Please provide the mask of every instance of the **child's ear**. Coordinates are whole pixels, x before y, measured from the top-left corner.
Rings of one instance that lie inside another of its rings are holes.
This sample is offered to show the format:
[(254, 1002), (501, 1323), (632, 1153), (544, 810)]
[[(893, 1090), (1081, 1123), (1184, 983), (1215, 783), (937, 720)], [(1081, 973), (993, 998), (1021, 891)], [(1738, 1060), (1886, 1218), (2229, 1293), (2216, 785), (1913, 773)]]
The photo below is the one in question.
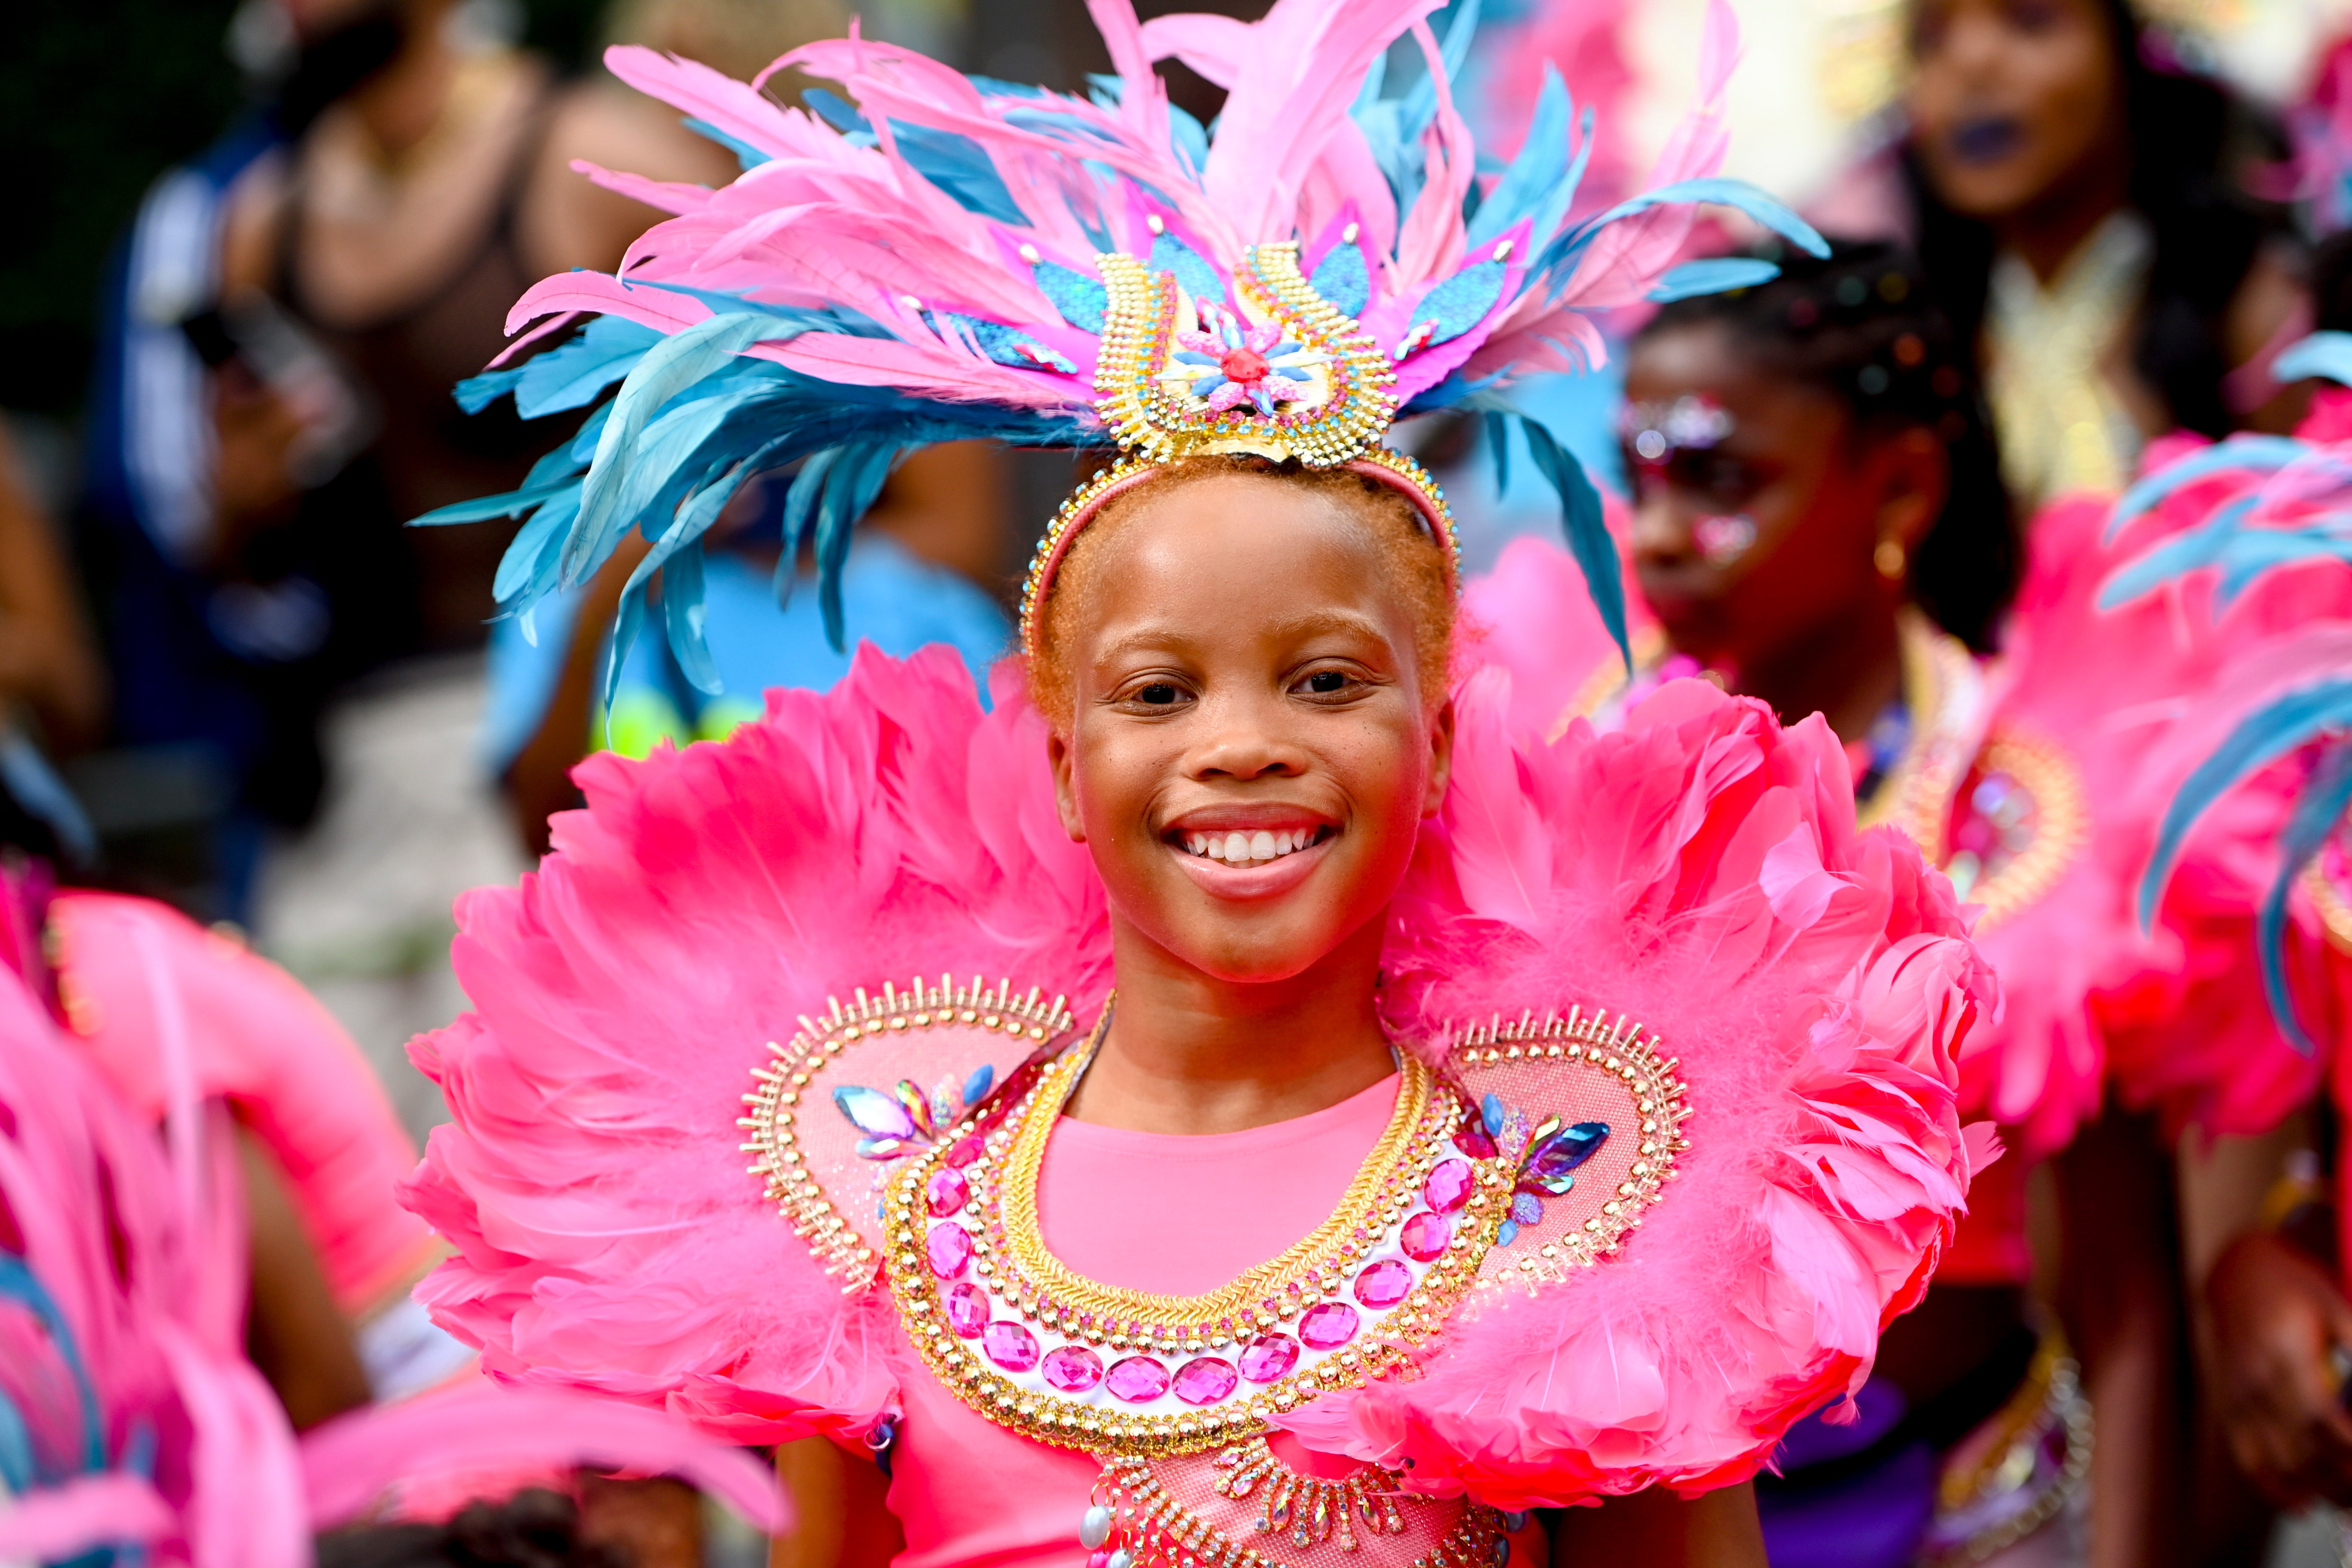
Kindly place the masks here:
[(1049, 762), (1054, 781), (1057, 815), (1069, 838), (1075, 842), (1086, 842), (1086, 837), (1075, 798), (1072, 775), (1074, 750), (1069, 737), (1058, 729), (1049, 732), (1048, 742)]
[(1423, 805), (1423, 816), (1434, 816), (1442, 807), (1450, 780), (1454, 729), (1454, 706), (1450, 698), (1439, 707), (1433, 717), (1431, 734), (1432, 767)]

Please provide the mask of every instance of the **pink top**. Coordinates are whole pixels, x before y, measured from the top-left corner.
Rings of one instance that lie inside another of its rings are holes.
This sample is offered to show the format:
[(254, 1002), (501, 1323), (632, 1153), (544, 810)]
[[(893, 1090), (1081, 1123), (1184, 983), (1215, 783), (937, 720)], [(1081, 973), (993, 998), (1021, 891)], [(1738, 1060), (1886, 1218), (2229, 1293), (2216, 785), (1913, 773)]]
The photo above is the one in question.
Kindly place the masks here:
[[(1393, 1115), (1401, 1079), (1393, 1074), (1349, 1099), (1307, 1116), (1233, 1133), (1187, 1137), (1124, 1131), (1065, 1119), (1055, 1128), (1039, 1180), (1040, 1226), (1055, 1257), (1070, 1268), (1099, 1283), (1163, 1294), (1202, 1295), (1283, 1251), (1328, 1219)], [(888, 1506), (904, 1525), (908, 1544), (898, 1568), (1071, 1567), (1079, 1555), (1076, 1535), (1100, 1467), (1084, 1453), (1051, 1448), (999, 1428), (971, 1411), (929, 1375), (917, 1373), (901, 1391), (904, 1419), (894, 1455)]]

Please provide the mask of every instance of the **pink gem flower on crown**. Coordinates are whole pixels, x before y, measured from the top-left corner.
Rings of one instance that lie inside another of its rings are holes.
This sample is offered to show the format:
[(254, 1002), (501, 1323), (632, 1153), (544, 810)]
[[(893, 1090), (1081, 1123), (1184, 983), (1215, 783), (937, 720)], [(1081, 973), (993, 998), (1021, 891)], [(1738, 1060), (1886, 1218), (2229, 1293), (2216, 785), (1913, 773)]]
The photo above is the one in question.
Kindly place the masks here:
[(1277, 403), (1304, 404), (1316, 397), (1316, 387), (1278, 373), (1285, 369), (1303, 370), (1328, 363), (1328, 357), (1290, 340), (1278, 321), (1248, 326), (1213, 301), (1198, 302), (1199, 330), (1178, 331), (1171, 372), (1190, 381), (1191, 395), (1205, 398), (1210, 408), (1222, 412), (1248, 405), (1270, 418)]

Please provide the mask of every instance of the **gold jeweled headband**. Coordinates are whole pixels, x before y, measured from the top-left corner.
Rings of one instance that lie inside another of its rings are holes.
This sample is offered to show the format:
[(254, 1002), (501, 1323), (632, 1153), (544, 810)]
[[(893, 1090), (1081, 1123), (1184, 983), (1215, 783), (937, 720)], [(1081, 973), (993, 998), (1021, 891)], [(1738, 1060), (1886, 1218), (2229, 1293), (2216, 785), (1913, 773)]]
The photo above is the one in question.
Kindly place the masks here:
[(1344, 467), (1397, 490), (1412, 502), (1445, 559), (1449, 581), (1459, 589), (1459, 552), (1449, 508), (1433, 477), (1415, 459), (1377, 444), (1396, 415), (1394, 364), (1360, 324), (1320, 296), (1299, 271), (1297, 242), (1252, 246), (1234, 279), (1234, 305), (1189, 294), (1172, 276), (1116, 251), (1096, 258), (1108, 301), (1095, 380), (1097, 411), (1122, 450), (1121, 459), (1084, 484), (1064, 502), (1036, 548), (1024, 583), (1020, 619), (1022, 650), (1037, 655), (1045, 596), (1075, 537), (1108, 501), (1179, 458), (1207, 454), (1255, 455), (1318, 468)]

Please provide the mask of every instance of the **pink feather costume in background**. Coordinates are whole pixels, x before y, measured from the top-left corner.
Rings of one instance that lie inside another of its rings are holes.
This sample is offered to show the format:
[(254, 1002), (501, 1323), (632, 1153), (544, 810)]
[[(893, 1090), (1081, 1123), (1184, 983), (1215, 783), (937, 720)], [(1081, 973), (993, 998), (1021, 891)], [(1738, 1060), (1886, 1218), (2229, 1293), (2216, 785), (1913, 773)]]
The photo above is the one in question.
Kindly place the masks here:
[(415, 1163), (415, 1150), (362, 1054), (333, 1016), (282, 969), (152, 900), (69, 889), (50, 899), (47, 920), (62, 1017), (128, 1105), (160, 1124), (169, 1106), (169, 1078), (163, 1054), (166, 1029), (179, 1033), (197, 1097), (225, 1100), (279, 1165), (336, 1302), (351, 1317), (362, 1317), (397, 1297), (422, 1271), (436, 1250), (427, 1228), (396, 1205), (392, 1188)]
[[(686, 1476), (771, 1531), (789, 1523), (789, 1510), (762, 1466), (658, 1413), (565, 1391), (507, 1392), (479, 1381), (396, 1406), (357, 1411), (297, 1439), (269, 1387), (243, 1354), (247, 1255), (242, 1194), (226, 1104), (205, 1087), (188, 1029), (143, 1042), (152, 1079), (162, 1082), (161, 1135), (44, 1012), (47, 978), (30, 934), (39, 910), (9, 874), (0, 975), (0, 1404), (22, 1421), (34, 1473), (0, 1510), (0, 1561), (63, 1561), (110, 1546), (141, 1549), (160, 1568), (304, 1568), (313, 1531), (361, 1521), (390, 1492), (438, 1484), (491, 1463), (551, 1470), (584, 1463)], [(117, 1014), (120, 1050), (133, 1021)]]
[[(929, 1432), (908, 1384), (931, 1376), (910, 1351), (871, 1259), (832, 1279), (743, 1167), (738, 1116), (768, 1041), (833, 995), (898, 974), (999, 973), (1064, 993), (1089, 1017), (1111, 983), (1105, 901), (1086, 851), (1065, 837), (1053, 808), (1042, 721), (1007, 682), (984, 715), (953, 658), (929, 652), (902, 664), (866, 651), (832, 694), (771, 693), (769, 715), (724, 743), (583, 767), (588, 809), (556, 819), (557, 851), (520, 888), (468, 895), (455, 959), (477, 1010), (414, 1049), (453, 1108), (411, 1187), (411, 1201), (458, 1250), (421, 1288), (440, 1322), (482, 1349), (486, 1370), (518, 1383), (589, 1386), (683, 1412), (744, 1442), (866, 1434), (899, 1413), (893, 1500), (950, 1490), (1019, 1521), (990, 1562), (1062, 1561), (1093, 1465), (1038, 1468), (1039, 1447), (977, 1421)], [(1751, 1475), (1790, 1421), (1860, 1385), (1882, 1326), (1922, 1291), (1990, 1140), (1964, 1134), (1954, 1108), (1955, 1057), (1994, 995), (1945, 884), (1896, 834), (1855, 832), (1836, 744), (1818, 721), (1781, 731), (1758, 706), (1689, 682), (1667, 687), (1610, 736), (1580, 725), (1549, 747), (1511, 734), (1507, 676), (1486, 670), (1462, 693), (1454, 785), (1395, 906), (1383, 1007), (1396, 1039), (1433, 1050), (1450, 1020), (1595, 1005), (1640, 1017), (1664, 1037), (1691, 1090), (1690, 1153), (1622, 1256), (1459, 1314), (1416, 1377), (1324, 1396), (1280, 1420), (1316, 1451), (1403, 1468), (1409, 1489), (1513, 1507), (1587, 1500), (1659, 1483), (1696, 1490)], [(966, 1561), (919, 1512), (905, 1518), (912, 1563)], [(811, 1150), (820, 1180), (854, 1203), (857, 1161)], [(1163, 1206), (1152, 1239), (1178, 1249), (1200, 1217)]]
[[(2111, 1071), (2130, 1104), (2161, 1104), (2175, 1125), (2193, 1116), (2221, 1131), (2248, 1131), (2274, 1120), (2312, 1088), (2312, 1072), (2268, 1024), (2252, 957), (2252, 902), (2261, 887), (2227, 866), (2274, 831), (2284, 797), (2276, 791), (2232, 803), (2242, 822), (2200, 836), (2149, 935), (2139, 931), (2131, 900), (2166, 794), (2150, 783), (2149, 757), (2183, 698), (2210, 680), (2220, 652), (2174, 601), (2155, 599), (2112, 613), (2097, 607), (2099, 586), (2126, 555), (2180, 525), (2188, 510), (2148, 519), (2114, 544), (2101, 543), (2106, 504), (2087, 498), (2054, 504), (2033, 521), (2027, 578), (1955, 746), (1974, 761), (1944, 771), (1942, 802), (1910, 824), (1939, 864), (1994, 828), (1976, 802), (1986, 780), (2032, 803), (2011, 826), (2001, 869), (1977, 878), (1969, 897), (1992, 900), (1973, 934), (2001, 983), (2002, 1012), (1972, 1033), (1962, 1058), (1962, 1113), (1995, 1119), (2016, 1156), (2016, 1170), (1997, 1172), (1963, 1226), (1944, 1276), (1948, 1282), (2022, 1283), (2028, 1265), (2021, 1173), (2067, 1144), (2083, 1120), (2095, 1116)], [(1513, 721), (1536, 733), (1557, 733), (1570, 713), (1605, 703), (1622, 669), (1565, 550), (1525, 538), (1510, 544), (1495, 572), (1465, 590), (1472, 654), (1507, 666), (1522, 691)], [(1649, 637), (1652, 661), (1664, 646)]]

